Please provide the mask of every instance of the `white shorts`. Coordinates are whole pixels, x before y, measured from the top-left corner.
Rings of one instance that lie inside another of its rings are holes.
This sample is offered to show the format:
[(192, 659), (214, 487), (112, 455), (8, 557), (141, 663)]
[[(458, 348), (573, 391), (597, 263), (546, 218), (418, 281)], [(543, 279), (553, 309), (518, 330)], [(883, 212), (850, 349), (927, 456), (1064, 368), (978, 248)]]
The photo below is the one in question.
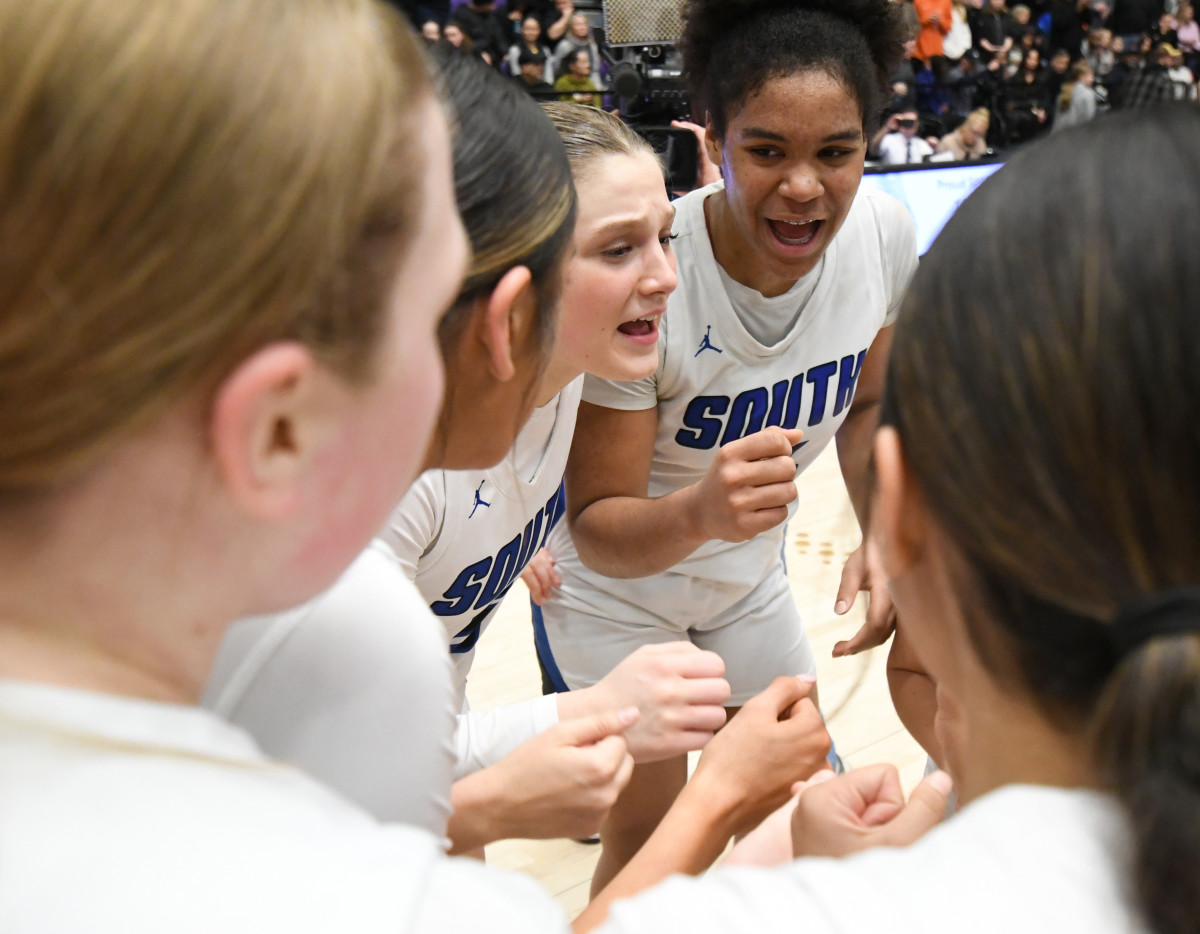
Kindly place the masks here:
[[(775, 677), (816, 673), (815, 660), (781, 564), (748, 594), (739, 586), (669, 572), (641, 582), (612, 580), (614, 590), (630, 583), (632, 591), (652, 580), (656, 598), (666, 598), (672, 590), (678, 598), (669, 602), (682, 610), (673, 620), (649, 612), (643, 604), (631, 604), (626, 620), (603, 616), (579, 608), (579, 601), (554, 599), (535, 613), (535, 633), (544, 666), (570, 690), (596, 684), (637, 648), (649, 644), (687, 640), (722, 657), (732, 692), (728, 706), (739, 706), (766, 688)], [(572, 585), (564, 576), (564, 589)]]

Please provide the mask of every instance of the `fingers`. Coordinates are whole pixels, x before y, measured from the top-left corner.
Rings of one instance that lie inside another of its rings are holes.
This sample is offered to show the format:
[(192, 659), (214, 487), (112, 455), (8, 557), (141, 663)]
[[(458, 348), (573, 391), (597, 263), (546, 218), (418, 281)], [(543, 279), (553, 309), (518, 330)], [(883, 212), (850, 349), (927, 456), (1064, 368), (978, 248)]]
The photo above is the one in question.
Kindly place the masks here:
[(938, 771), (926, 777), (914, 790), (906, 806), (881, 832), (884, 845), (901, 846), (907, 845), (918, 839), (944, 819), (953, 785), (950, 777), (946, 772)]
[(722, 450), (728, 451), (746, 461), (758, 461), (783, 455), (790, 457), (794, 448), (803, 438), (803, 430), (798, 428), (787, 429), (777, 426), (771, 426), (726, 445)]
[[(580, 746), (597, 744), (609, 737), (617, 737), (637, 722), (640, 715), (637, 707), (629, 707), (619, 710), (607, 711), (580, 717), (559, 724), (555, 729), (560, 739), (567, 745)], [(624, 739), (620, 746), (624, 749)]]
[(861, 546), (849, 556), (843, 568), (838, 588), (834, 610), (837, 615), (844, 615), (853, 605), (859, 592), (864, 586), (866, 575), (866, 568), (864, 552)]
[[(655, 659), (669, 666), (667, 673), (671, 673), (690, 680), (717, 679), (723, 680), (725, 672), (725, 663), (719, 654), (708, 650), (702, 650), (689, 641), (677, 641), (644, 646), (635, 651), (631, 657), (641, 656)], [(717, 702), (723, 702), (728, 698), (727, 694)]]
[(777, 719), (781, 719), (801, 701), (807, 698), (815, 685), (815, 679), (808, 676), (786, 677), (787, 676), (776, 677), (768, 688), (747, 702), (746, 707), (763, 707), (774, 713)]
[(833, 652), (834, 657), (848, 656), (880, 645), (887, 641), (895, 628), (895, 615), (889, 612), (882, 622), (872, 620), (869, 613), (868, 618), (864, 624), (850, 640), (846, 640), (836, 643)]

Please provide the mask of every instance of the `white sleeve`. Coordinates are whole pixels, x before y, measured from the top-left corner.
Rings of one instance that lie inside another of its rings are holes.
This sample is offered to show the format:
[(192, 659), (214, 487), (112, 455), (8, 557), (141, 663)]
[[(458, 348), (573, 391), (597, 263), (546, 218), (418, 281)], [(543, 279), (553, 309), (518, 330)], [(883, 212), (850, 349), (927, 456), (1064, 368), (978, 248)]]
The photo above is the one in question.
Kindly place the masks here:
[(602, 379), (589, 375), (585, 375), (582, 397), (583, 401), (608, 408), (627, 411), (638, 411), (654, 408), (658, 405), (657, 392), (657, 374), (634, 382), (618, 382)]
[(494, 764), (509, 754), (518, 746), (558, 724), (557, 695), (551, 694), (528, 701), (481, 712), (471, 711), (459, 714), (455, 739), (457, 753), (456, 780)]
[(388, 519), (387, 525), (377, 539), (396, 560), (407, 579), (411, 581), (416, 580), (418, 561), (436, 545), (443, 527), (446, 506), (445, 471), (436, 469), (421, 474)]
[(359, 557), (333, 588), (300, 609), (279, 615), (242, 620), (229, 629), (204, 697), (204, 705), (248, 731), (269, 755), (300, 766), (381, 820), (415, 824), (443, 839), (450, 810), (449, 792), (454, 770), (455, 697), (444, 635), (414, 587), (384, 554), (371, 548)]
[(888, 327), (896, 322), (906, 293), (919, 261), (917, 250), (915, 223), (907, 208), (897, 199), (877, 192), (872, 199), (877, 221), (884, 267), (885, 280), (888, 291), (887, 311), (882, 327)]

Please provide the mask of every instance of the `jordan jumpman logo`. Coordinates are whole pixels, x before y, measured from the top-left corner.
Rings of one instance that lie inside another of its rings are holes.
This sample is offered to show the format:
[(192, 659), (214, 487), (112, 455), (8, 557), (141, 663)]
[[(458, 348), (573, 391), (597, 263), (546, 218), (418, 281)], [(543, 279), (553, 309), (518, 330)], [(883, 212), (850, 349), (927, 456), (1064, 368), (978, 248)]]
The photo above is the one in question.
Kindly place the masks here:
[(711, 330), (711, 324), (706, 327), (706, 333), (702, 339), (699, 348), (693, 356), (698, 357), (704, 350), (712, 350), (720, 354), (724, 351), (712, 343), (710, 338)]
[(490, 507), (491, 503), (482, 499), (480, 495), (480, 491), (487, 480), (483, 480), (474, 493), (474, 503), (471, 512), (468, 517), (469, 518), (473, 517), (474, 513), (481, 505), (485, 507)]

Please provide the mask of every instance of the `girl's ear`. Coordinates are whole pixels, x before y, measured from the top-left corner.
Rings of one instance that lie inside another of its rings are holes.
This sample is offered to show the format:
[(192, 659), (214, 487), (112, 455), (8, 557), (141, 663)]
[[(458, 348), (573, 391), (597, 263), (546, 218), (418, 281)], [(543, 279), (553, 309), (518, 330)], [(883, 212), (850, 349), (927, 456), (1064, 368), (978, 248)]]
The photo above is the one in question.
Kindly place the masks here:
[(524, 266), (515, 266), (500, 279), (487, 300), (484, 325), (481, 331), (481, 339), (486, 347), (491, 371), (497, 380), (507, 382), (514, 377), (516, 370), (513, 352), (514, 335), (524, 336), (533, 319), (537, 298), (529, 268)]
[(711, 121), (711, 117), (706, 119), (705, 130), (705, 146), (708, 157), (712, 163), (719, 167), (723, 165), (722, 156), (722, 141), (717, 134)]
[(264, 519), (286, 519), (299, 504), (327, 414), (323, 412), (318, 384), (328, 378), (317, 365), (309, 349), (295, 342), (280, 342), (266, 346), (245, 360), (220, 384), (212, 406), (209, 424), (209, 438), (220, 478), (235, 500), (251, 514)]
[(871, 534), (875, 536), (886, 573), (890, 579), (901, 576), (920, 558), (925, 545), (928, 523), (925, 500), (913, 482), (905, 459), (902, 442), (894, 428), (884, 426), (877, 431), (874, 441), (874, 469), (876, 486), (871, 514)]

